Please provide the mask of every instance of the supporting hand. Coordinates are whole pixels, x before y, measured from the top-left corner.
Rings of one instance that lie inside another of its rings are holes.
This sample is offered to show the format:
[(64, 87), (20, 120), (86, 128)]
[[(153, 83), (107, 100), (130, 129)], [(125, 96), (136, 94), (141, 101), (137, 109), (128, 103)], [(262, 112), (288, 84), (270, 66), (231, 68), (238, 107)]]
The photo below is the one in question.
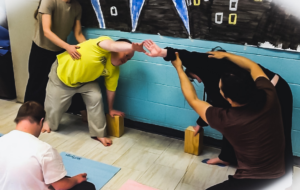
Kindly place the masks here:
[(224, 52), (216, 51), (212, 52), (206, 52), (211, 55), (208, 55), (208, 58), (222, 59), (225, 58), (228, 53)]
[(73, 177), (76, 179), (76, 180), (78, 184), (79, 184), (87, 180), (87, 174), (86, 173), (83, 173), (79, 174)]
[(132, 43), (132, 49), (135, 51), (146, 53), (146, 52), (143, 48), (143, 44), (144, 42), (140, 43)]
[(202, 128), (200, 127), (202, 126), (198, 125), (193, 127), (194, 129), (194, 136), (195, 136), (200, 132), (198, 131)]
[(177, 71), (179, 68), (182, 68), (182, 63), (179, 57), (179, 53), (177, 52), (175, 52), (176, 58), (176, 60), (172, 61), (173, 66), (176, 68)]
[(151, 57), (166, 57), (167, 51), (168, 50), (164, 49), (161, 48), (157, 45), (151, 40), (145, 40), (144, 43), (144, 45), (149, 52), (145, 53), (147, 55)]
[(68, 47), (67, 45), (66, 51), (69, 53), (73, 60), (76, 59), (80, 59), (81, 55), (81, 54), (76, 50), (80, 48), (79, 46), (75, 45), (69, 45)]
[(109, 113), (111, 117), (115, 117), (113, 116), (116, 115), (123, 117), (125, 116), (125, 113), (117, 110), (110, 110)]

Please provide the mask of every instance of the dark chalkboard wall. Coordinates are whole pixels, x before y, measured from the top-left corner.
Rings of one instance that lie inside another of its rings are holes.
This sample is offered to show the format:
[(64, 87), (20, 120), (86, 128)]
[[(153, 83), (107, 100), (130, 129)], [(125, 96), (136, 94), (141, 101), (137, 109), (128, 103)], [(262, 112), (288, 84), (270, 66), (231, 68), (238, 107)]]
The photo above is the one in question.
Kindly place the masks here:
[[(143, 2), (135, 32), (139, 32), (153, 34), (159, 34), (167, 36), (186, 38), (202, 39), (241, 44), (258, 45), (267, 41), (276, 46), (282, 44), (283, 49), (292, 49), (296, 50), (300, 42), (300, 19), (291, 14), (275, 3), (268, 0), (210, 0), (206, 1), (202, 0), (181, 0), (185, 5), (187, 11), (190, 34), (180, 15), (178, 9), (174, 6), (174, 1), (178, 4), (179, 0), (87, 0), (78, 0), (82, 6), (83, 11), (82, 22), (83, 26), (90, 27), (99, 27), (99, 23), (94, 9), (95, 1), (99, 1), (106, 29), (111, 29), (132, 32), (132, 23), (130, 3)], [(112, 7), (117, 10), (117, 15), (112, 15)], [(218, 23), (215, 22), (216, 18), (216, 13), (223, 16), (217, 16)], [(90, 2), (94, 1), (94, 5)], [(236, 22), (233, 21), (236, 17)]]

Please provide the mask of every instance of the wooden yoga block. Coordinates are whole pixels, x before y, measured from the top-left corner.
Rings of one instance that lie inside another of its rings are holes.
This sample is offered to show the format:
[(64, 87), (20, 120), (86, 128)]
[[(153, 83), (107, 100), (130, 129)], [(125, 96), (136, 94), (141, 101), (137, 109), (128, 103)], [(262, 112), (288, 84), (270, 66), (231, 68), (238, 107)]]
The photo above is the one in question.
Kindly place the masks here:
[(189, 126), (185, 131), (184, 147), (184, 151), (187, 153), (195, 155), (199, 155), (202, 151), (203, 147), (203, 134), (204, 132), (202, 127), (199, 132), (195, 137), (194, 134), (194, 128), (191, 126)]
[(107, 132), (109, 136), (120, 137), (124, 134), (124, 118), (119, 116), (116, 116), (112, 117), (108, 114), (106, 114), (107, 130)]

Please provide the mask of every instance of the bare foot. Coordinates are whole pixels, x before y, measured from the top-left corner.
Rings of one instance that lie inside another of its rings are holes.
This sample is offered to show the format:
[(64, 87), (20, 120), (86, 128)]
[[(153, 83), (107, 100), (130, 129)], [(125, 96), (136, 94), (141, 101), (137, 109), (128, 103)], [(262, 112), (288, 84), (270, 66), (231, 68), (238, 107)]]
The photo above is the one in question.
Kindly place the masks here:
[(48, 124), (49, 123), (45, 121), (43, 124), (43, 126), (41, 132), (44, 133), (46, 132), (49, 133), (51, 132), (51, 130)]
[(82, 117), (82, 121), (87, 122), (88, 122), (87, 113), (87, 111), (85, 110), (81, 110), (83, 111), (80, 111)]
[(209, 160), (208, 159), (207, 164), (214, 165), (219, 164), (223, 164), (227, 166), (229, 165), (229, 163), (221, 160), (218, 158), (213, 158)]
[(97, 137), (97, 138), (104, 146), (108, 146), (112, 145), (112, 140), (108, 138), (105, 137), (101, 138)]
[(198, 125), (193, 127), (194, 129), (194, 135), (195, 137), (198, 133), (201, 127)]

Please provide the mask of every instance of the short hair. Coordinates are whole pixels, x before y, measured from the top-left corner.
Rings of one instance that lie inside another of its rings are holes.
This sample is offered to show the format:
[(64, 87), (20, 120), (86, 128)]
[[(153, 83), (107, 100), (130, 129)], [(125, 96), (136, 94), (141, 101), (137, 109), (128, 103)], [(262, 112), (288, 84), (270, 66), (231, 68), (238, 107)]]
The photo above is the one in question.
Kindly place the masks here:
[(46, 114), (46, 113), (43, 107), (38, 103), (34, 101), (27, 101), (21, 106), (14, 121), (18, 124), (20, 121), (24, 120), (28, 120), (32, 123), (39, 123), (43, 117), (44, 119)]
[(132, 42), (130, 40), (126, 39), (119, 39), (115, 41), (121, 41), (126, 42), (132, 44)]
[(257, 89), (256, 85), (251, 76), (249, 72), (241, 70), (232, 70), (231, 72), (223, 74), (221, 78), (221, 88), (226, 98), (230, 98), (231, 100), (240, 104), (247, 104), (251, 103), (253, 106), (258, 108), (264, 105), (264, 104), (266, 100), (266, 96), (265, 91), (261, 89)]

